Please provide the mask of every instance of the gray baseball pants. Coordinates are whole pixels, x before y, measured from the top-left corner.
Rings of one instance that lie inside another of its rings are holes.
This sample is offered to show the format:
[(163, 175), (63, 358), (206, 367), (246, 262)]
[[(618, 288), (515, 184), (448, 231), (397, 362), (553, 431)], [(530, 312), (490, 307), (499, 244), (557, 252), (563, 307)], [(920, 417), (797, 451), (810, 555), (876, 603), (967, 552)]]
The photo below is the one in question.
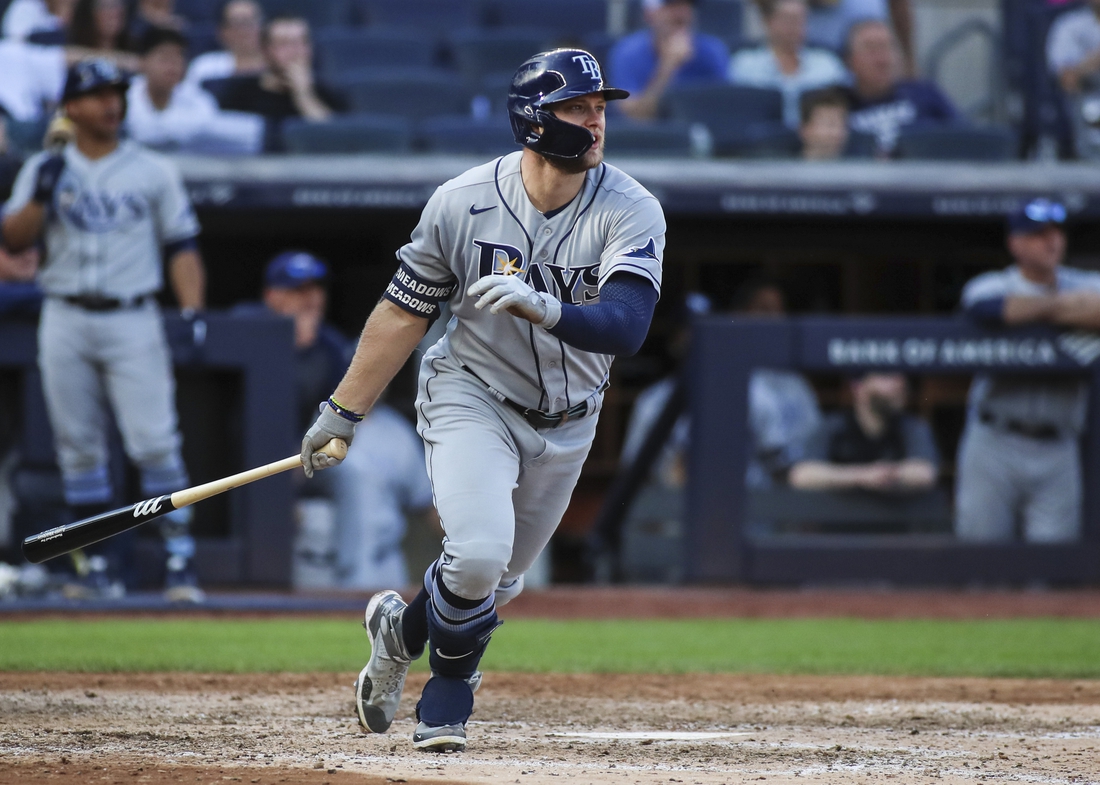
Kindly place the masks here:
[(972, 421), (967, 424), (959, 449), (956, 488), (956, 534), (962, 540), (978, 542), (1007, 542), (1016, 539), (1017, 523), (1021, 525), (1023, 540), (1033, 543), (1064, 543), (1078, 540), (1081, 532), (1082, 480), (1077, 438), (1041, 440), (998, 429), (987, 424)]
[(515, 411), (495, 398), (482, 382), (436, 346), (427, 353), (421, 367), (417, 402), (418, 430), (425, 443), (425, 461), (445, 536), (440, 563), (445, 586), (460, 597), (475, 600), (494, 594), (500, 606), (522, 591), (522, 577), (550, 540), (566, 509), (594, 437), (600, 399), (596, 396), (597, 412), (552, 429), (536, 430)]
[(66, 501), (72, 504), (92, 504), (110, 501), (112, 492), (108, 476), (107, 405), (112, 410), (122, 436), (125, 452), (141, 471), (143, 492), (149, 495), (171, 492), (187, 485), (187, 476), (180, 452), (182, 440), (178, 429), (173, 372), (159, 308), (153, 301), (135, 308), (96, 313), (48, 296), (43, 306), (39, 328), (39, 366), (59, 464), (65, 484)]

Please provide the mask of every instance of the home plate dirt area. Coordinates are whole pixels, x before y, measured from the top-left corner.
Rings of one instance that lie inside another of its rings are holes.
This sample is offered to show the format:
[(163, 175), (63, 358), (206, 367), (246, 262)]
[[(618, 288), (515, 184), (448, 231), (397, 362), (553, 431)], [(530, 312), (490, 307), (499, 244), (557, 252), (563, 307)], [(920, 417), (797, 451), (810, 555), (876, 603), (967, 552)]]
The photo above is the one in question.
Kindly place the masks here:
[[(948, 783), (953, 782), (1100, 783), (1100, 681), (692, 674), (669, 676), (486, 673), (470, 726), (467, 752), (444, 755), (412, 750), (413, 706), (426, 675), (412, 673), (397, 719), (387, 735), (363, 734), (357, 729), (352, 702), (353, 671), (335, 674), (136, 674), (0, 673), (0, 783), (250, 783), (304, 785), (359, 783), (699, 783)], [(1020, 615), (1020, 602), (1004, 605)]]

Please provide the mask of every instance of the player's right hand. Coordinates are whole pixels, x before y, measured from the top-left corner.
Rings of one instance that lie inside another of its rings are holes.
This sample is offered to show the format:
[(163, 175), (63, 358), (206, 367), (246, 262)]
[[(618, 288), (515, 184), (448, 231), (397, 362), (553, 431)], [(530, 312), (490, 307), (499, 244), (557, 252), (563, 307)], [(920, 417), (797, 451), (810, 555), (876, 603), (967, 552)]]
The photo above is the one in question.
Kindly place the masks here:
[(33, 200), (40, 204), (45, 204), (51, 201), (65, 165), (65, 158), (58, 153), (47, 157), (42, 161), (37, 170)]
[(354, 435), (355, 423), (336, 414), (326, 402), (320, 405), (320, 414), (316, 422), (307, 431), (302, 442), (301, 460), (306, 476), (312, 478), (315, 469), (323, 469), (333, 467), (341, 463), (341, 459), (319, 451), (334, 438), (342, 439), (349, 447)]

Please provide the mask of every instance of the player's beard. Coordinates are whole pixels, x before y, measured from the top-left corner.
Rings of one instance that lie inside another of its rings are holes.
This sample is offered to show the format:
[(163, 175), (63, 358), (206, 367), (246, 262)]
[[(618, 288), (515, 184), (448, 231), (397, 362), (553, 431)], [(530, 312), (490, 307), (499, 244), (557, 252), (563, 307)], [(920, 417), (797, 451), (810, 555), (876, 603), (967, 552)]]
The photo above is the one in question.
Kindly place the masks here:
[(582, 173), (598, 166), (603, 161), (604, 149), (602, 137), (598, 143), (594, 143), (590, 149), (583, 155), (572, 159), (565, 159), (546, 156), (546, 159), (552, 167), (563, 173), (570, 174)]

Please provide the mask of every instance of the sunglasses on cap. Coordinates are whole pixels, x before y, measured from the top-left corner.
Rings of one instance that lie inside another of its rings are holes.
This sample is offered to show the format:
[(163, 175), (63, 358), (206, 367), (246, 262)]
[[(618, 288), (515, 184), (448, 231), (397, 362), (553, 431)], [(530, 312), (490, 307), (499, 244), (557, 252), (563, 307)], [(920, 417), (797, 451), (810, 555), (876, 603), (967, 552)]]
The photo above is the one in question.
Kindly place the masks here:
[(1067, 217), (1066, 208), (1062, 204), (1046, 199), (1036, 199), (1024, 206), (1024, 213), (1029, 220), (1038, 223), (1064, 223)]

